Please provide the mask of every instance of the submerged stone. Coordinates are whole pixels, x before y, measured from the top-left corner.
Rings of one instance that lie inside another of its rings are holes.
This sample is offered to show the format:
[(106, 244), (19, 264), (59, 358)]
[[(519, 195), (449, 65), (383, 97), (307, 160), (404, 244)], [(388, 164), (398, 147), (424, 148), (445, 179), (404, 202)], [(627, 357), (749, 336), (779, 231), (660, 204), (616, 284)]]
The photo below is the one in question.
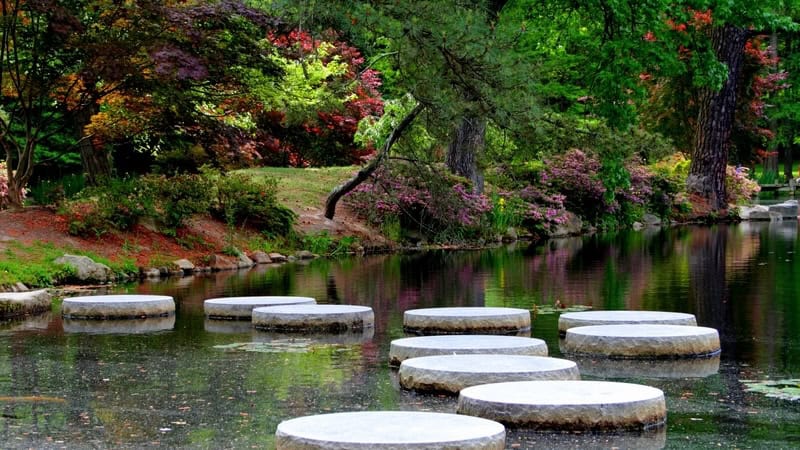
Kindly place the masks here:
[(564, 353), (579, 355), (601, 355), (620, 358), (675, 358), (709, 356), (720, 352), (720, 342), (717, 330), (705, 327), (651, 324), (641, 324), (637, 325), (603, 325), (579, 327), (568, 329), (561, 347)]
[(315, 304), (316, 300), (309, 297), (285, 296), (253, 296), (249, 297), (233, 297), (209, 299), (204, 301), (204, 311), (206, 316), (213, 319), (221, 319), (250, 320), (252, 315), (252, 309), (259, 307), (278, 306), (300, 304)]
[(63, 328), (65, 333), (107, 334), (139, 334), (173, 330), (175, 323), (175, 314), (163, 317), (151, 317), (139, 319), (103, 320), (63, 319)]
[(78, 319), (126, 319), (167, 316), (175, 313), (175, 304), (173, 298), (169, 296), (151, 295), (97, 295), (99, 296), (75, 297), (65, 299), (62, 304), (62, 315), (67, 318)]
[(350, 305), (315, 305), (292, 305), (255, 308), (252, 313), (252, 322), (254, 327), (266, 330), (300, 332), (309, 331), (344, 332), (348, 330), (369, 328), (374, 326), (374, 312), (370, 307)]
[(459, 354), (510, 354), (536, 356), (547, 356), (548, 350), (546, 343), (540, 339), (511, 336), (489, 335), (438, 335), (436, 336), (426, 336), (397, 339), (391, 342), (389, 354), (390, 365), (399, 366), (402, 361), (411, 358), (427, 356)]
[(582, 431), (608, 431), (628, 429), (646, 429), (662, 426), (666, 420), (666, 407), (663, 392), (655, 388), (636, 384), (599, 381), (568, 381), (525, 381), (489, 384), (470, 387), (461, 391), (457, 408), (457, 413), (495, 420), (508, 426), (529, 428), (537, 430)]
[(398, 411), (369, 411), (365, 412), (349, 412), (309, 416), (283, 421), (278, 425), (276, 433), (276, 446), (277, 450), (342, 449), (361, 450), (359, 449), (428, 449), (432, 450), (475, 449), (500, 450), (505, 448), (505, 428), (500, 424), (489, 420), (453, 414), (426, 412)]
[(403, 325), (406, 332), (420, 334), (509, 334), (531, 329), (530, 311), (524, 309), (496, 307), (446, 307), (444, 308), (430, 308), (409, 310), (404, 313)]
[(542, 380), (575, 380), (580, 378), (576, 363), (563, 359), (535, 356), (511, 355), (441, 355), (407, 359), (400, 364), (399, 375), (400, 386), (408, 389), (421, 391), (455, 393), (467, 387), (483, 384), (513, 381)]
[(720, 354), (707, 357), (668, 359), (611, 359), (604, 356), (600, 357), (571, 357), (577, 364), (581, 374), (605, 379), (612, 378), (643, 378), (666, 379), (704, 378), (718, 373), (720, 364)]
[(595, 311), (573, 312), (565, 313), (560, 316), (558, 324), (559, 332), (563, 335), (567, 329), (581, 326), (604, 325), (635, 324), (662, 324), (696, 326), (696, 319), (693, 314), (657, 311), (634, 311), (619, 310), (615, 311)]

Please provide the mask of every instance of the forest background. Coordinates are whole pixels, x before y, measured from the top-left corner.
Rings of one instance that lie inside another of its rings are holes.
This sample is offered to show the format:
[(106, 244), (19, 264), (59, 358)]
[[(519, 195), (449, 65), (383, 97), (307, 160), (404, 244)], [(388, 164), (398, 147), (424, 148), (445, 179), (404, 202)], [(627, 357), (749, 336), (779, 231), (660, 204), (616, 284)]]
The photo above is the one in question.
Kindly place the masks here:
[[(314, 168), (344, 166), (349, 179), (331, 184), (323, 215), (334, 220), (341, 199), (350, 214), (336, 220), (364, 221), (393, 243), (487, 243), (525, 233), (535, 239), (566, 231), (611, 230), (647, 220), (726, 220), (736, 217), (734, 205), (749, 201), (762, 185), (792, 180), (798, 115), (797, 1), (598, 1), (503, 0), (370, 1), (194, 0), (190, 1), (20, 0), (1, 2), (0, 57), (0, 208), (18, 212), (27, 205), (44, 205), (71, 236), (103, 240), (116, 233), (137, 232), (143, 224), (188, 248), (204, 243), (188, 229), (193, 216), (213, 217), (232, 231), (248, 229), (249, 241), (226, 239), (223, 251), (235, 254), (245, 246), (266, 249), (311, 246), (320, 253), (341, 251), (343, 247), (324, 234), (298, 237), (298, 211), (280, 203), (277, 172), (253, 168), (291, 167), (298, 184), (318, 182)], [(57, 277), (41, 276), (39, 284), (57, 281)], [(345, 239), (344, 247), (358, 246), (356, 239)]]

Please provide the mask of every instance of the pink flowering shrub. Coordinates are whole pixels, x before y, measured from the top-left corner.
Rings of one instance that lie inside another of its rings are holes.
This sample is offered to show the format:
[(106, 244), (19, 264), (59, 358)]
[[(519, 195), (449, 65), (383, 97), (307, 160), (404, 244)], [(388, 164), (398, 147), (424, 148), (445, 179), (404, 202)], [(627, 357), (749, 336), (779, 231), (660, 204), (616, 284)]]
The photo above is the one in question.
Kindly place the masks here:
[(726, 168), (726, 184), (728, 200), (728, 204), (738, 204), (749, 201), (760, 191), (759, 183), (749, 177), (749, 169), (741, 166), (735, 167), (728, 165)]
[[(10, 204), (9, 194), (9, 190), (7, 174), (7, 167), (5, 162), (0, 162), (0, 211), (8, 208)], [(21, 194), (23, 201), (26, 196), (27, 190), (23, 189)]]
[(490, 199), (482, 194), (475, 194), (461, 180), (449, 177), (432, 169), (401, 164), (395, 164), (390, 167), (379, 169), (373, 176), (371, 180), (362, 184), (346, 196), (345, 201), (359, 215), (374, 225), (381, 226), (398, 220), (403, 230), (416, 232), (435, 241), (452, 241), (476, 239), (482, 236), (487, 229), (488, 213), (493, 209)]

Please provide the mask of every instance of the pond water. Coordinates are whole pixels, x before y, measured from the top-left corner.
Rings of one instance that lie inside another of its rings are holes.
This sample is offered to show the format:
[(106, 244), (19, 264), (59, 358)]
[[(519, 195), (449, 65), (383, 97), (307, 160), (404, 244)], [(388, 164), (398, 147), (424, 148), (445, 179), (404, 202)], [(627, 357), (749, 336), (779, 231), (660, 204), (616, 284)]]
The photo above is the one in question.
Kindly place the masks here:
[[(583, 305), (599, 309), (667, 310), (696, 314), (699, 324), (719, 329), (722, 345), (721, 360), (677, 369), (664, 363), (627, 370), (624, 365), (590, 361), (585, 379), (610, 379), (648, 384), (666, 391), (668, 426), (652, 433), (612, 435), (509, 433), (508, 448), (775, 448), (800, 447), (800, 403), (748, 391), (742, 380), (774, 381), (800, 378), (800, 261), (797, 222), (661, 229), (552, 241), (540, 246), (519, 245), (474, 252), (432, 252), (310, 262), (121, 287), (113, 292), (173, 295), (178, 306), (175, 320), (95, 327), (90, 323), (66, 323), (55, 313), (0, 326), (0, 441), (3, 448), (274, 448), (274, 431), (281, 420), (318, 413), (361, 410), (394, 410), (455, 411), (455, 397), (416, 394), (399, 389), (396, 372), (387, 367), (390, 340), (403, 337), (402, 314), (406, 309), (448, 306), (508, 306), (535, 310), (532, 335), (547, 341), (552, 356), (559, 356), (558, 314), (549, 307)], [(241, 323), (205, 321), (202, 301), (207, 298), (248, 295), (294, 295), (315, 297), (321, 303), (370, 305), (376, 313), (375, 332), (346, 336), (338, 341), (314, 336), (299, 337), (252, 331)], [(798, 388), (796, 381), (775, 383), (779, 387)]]

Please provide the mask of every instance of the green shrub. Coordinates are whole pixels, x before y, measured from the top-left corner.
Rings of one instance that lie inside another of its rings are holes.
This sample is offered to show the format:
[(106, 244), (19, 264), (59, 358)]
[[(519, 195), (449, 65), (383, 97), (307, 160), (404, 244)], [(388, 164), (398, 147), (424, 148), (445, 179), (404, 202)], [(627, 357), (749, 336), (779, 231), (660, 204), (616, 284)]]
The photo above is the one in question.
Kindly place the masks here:
[(156, 219), (163, 223), (169, 230), (173, 231), (177, 228), (183, 226), (186, 220), (195, 214), (208, 212), (211, 206), (213, 197), (213, 182), (209, 177), (195, 174), (184, 174), (171, 177), (161, 176), (150, 176), (143, 178), (143, 183), (150, 186), (155, 195), (156, 211)]
[(270, 178), (257, 178), (241, 173), (229, 173), (216, 178), (216, 213), (228, 223), (234, 225), (248, 226), (259, 229), (264, 232), (285, 235), (291, 231), (295, 216), (292, 211), (278, 204), (276, 197), (277, 180)]

